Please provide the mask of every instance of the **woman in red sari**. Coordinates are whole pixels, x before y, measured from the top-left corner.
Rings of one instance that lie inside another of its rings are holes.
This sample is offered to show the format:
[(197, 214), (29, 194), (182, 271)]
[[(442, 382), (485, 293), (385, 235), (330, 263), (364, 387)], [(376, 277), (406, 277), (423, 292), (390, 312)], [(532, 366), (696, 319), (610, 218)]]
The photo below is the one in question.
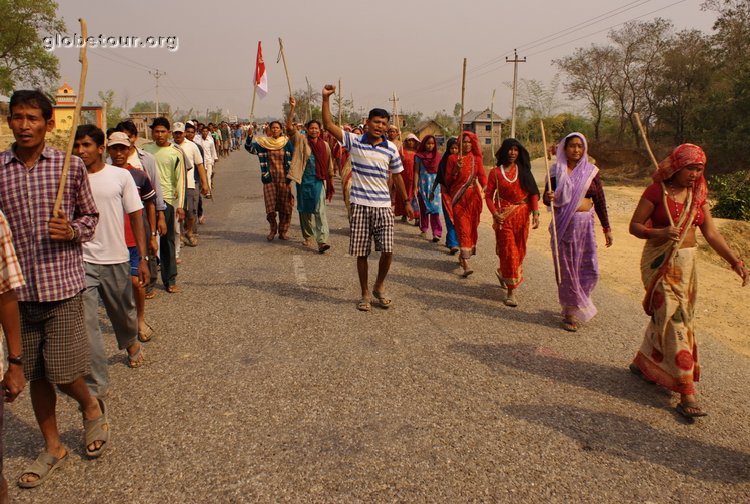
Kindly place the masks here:
[(496, 253), (499, 259), (499, 266), (496, 271), (496, 275), (503, 287), (507, 288), (507, 296), (504, 303), (513, 308), (518, 305), (515, 295), (515, 291), (523, 281), (523, 272), (522, 263), (525, 257), (529, 228), (529, 217), (531, 213), (534, 230), (539, 227), (539, 212), (538, 207), (539, 191), (531, 170), (530, 158), (526, 149), (515, 139), (509, 138), (504, 140), (496, 155), (498, 166), (491, 171), (488, 177), (485, 199), (488, 207), (493, 216), (493, 227), (496, 239)]
[(483, 205), (483, 190), (487, 182), (487, 177), (484, 169), (482, 152), (476, 135), (470, 132), (462, 132), (460, 136), (461, 140), (461, 155), (451, 155), (448, 159), (445, 176), (446, 187), (452, 202), (454, 223), (459, 241), (460, 251), (460, 263), (463, 269), (463, 276), (467, 277), (473, 273), (473, 269), (469, 266), (469, 260), (475, 253), (481, 212)]
[(704, 176), (706, 157), (702, 149), (694, 144), (683, 144), (674, 149), (670, 156), (661, 162), (653, 176), (654, 183), (645, 190), (632, 217), (629, 230), (635, 236), (646, 240), (641, 260), (641, 272), (646, 294), (643, 303), (644, 310), (650, 317), (641, 346), (630, 366), (631, 372), (681, 395), (676, 410), (687, 419), (707, 415), (697, 403), (695, 383), (700, 379), (700, 367), (694, 325), (695, 302), (697, 295), (697, 278), (695, 268), (697, 251), (696, 228), (699, 228), (708, 245), (728, 262), (734, 272), (741, 277), (743, 286), (748, 284), (748, 272), (743, 262), (729, 247), (713, 221), (707, 201), (707, 186)]
[[(407, 191), (408, 201), (413, 201), (415, 196), (415, 184), (414, 169), (416, 150), (420, 143), (418, 138), (413, 134), (409, 134), (404, 141), (400, 153), (404, 170), (401, 173)], [(394, 204), (394, 217), (400, 217), (403, 222), (407, 220), (404, 202), (394, 189), (392, 195), (392, 200)], [(418, 208), (416, 204), (412, 202), (413, 208)]]

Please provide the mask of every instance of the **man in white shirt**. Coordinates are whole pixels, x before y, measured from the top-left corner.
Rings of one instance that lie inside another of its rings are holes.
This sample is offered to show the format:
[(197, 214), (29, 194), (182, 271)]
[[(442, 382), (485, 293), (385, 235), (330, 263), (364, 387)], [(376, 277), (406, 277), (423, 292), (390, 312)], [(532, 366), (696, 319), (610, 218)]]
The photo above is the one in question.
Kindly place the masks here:
[(89, 182), (99, 213), (99, 220), (94, 238), (83, 245), (83, 256), (86, 275), (86, 288), (84, 292), (84, 311), (91, 356), (91, 374), (85, 378), (93, 395), (103, 397), (108, 392), (109, 380), (106, 355), (97, 313), (100, 296), (113, 328), (120, 349), (127, 349), (129, 367), (138, 367), (143, 364), (145, 356), (142, 344), (137, 340), (138, 330), (137, 315), (131, 280), (131, 260), (125, 239), (125, 213), (133, 231), (139, 256), (138, 274), (140, 283), (145, 284), (148, 278), (147, 256), (142, 216), (143, 205), (133, 178), (128, 171), (103, 163), (102, 156), (104, 149), (104, 132), (91, 124), (80, 126), (76, 132), (74, 154), (82, 159), (87, 168)]
[(208, 183), (201, 153), (196, 144), (189, 140), (185, 136), (185, 124), (181, 122), (175, 122), (172, 130), (174, 142), (183, 152), (185, 161), (186, 173), (186, 180), (187, 188), (185, 198), (185, 241), (188, 246), (196, 246), (197, 242), (193, 234), (193, 230), (198, 208), (198, 191), (196, 188), (196, 173), (199, 179), (201, 195), (208, 195)]
[(208, 126), (203, 125), (201, 129), (202, 145), (204, 151), (205, 157), (204, 161), (206, 170), (209, 187), (209, 194), (212, 190), (213, 170), (214, 164), (218, 162), (219, 158), (216, 147)]

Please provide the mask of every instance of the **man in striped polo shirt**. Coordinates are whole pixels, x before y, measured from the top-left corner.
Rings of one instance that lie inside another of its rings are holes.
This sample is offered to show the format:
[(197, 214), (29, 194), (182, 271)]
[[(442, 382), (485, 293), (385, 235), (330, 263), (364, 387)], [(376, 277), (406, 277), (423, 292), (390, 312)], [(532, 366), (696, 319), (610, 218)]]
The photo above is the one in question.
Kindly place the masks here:
[(381, 307), (387, 309), (393, 303), (384, 291), (384, 282), (392, 260), (394, 218), (388, 185), (389, 173), (393, 175), (393, 181), (404, 202), (408, 218), (413, 218), (414, 212), (410, 204), (401, 174), (403, 166), (396, 146), (384, 137), (390, 117), (386, 110), (377, 108), (371, 110), (366, 123), (366, 133), (360, 136), (344, 131), (333, 121), (330, 110), (330, 97), (335, 91), (335, 86), (329, 84), (324, 87), (322, 93), (322, 116), (324, 128), (336, 138), (351, 155), (352, 171), (349, 254), (357, 257), (357, 267), (361, 290), (361, 298), (357, 306), (360, 311), (369, 311), (371, 297), (368, 285), (368, 257), (371, 251), (371, 241), (375, 240), (375, 250), (381, 252), (378, 273), (372, 292)]

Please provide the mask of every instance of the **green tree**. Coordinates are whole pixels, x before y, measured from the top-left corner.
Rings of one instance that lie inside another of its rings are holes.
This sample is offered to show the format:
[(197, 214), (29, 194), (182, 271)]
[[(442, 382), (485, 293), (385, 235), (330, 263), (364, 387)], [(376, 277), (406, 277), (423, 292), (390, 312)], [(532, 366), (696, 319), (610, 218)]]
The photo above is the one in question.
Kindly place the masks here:
[(51, 0), (0, 0), (0, 18), (2, 25), (0, 32), (0, 92), (8, 94), (23, 84), (38, 87), (47, 87), (55, 84), (59, 78), (58, 59), (51, 50), (44, 49), (49, 41), (43, 37), (65, 32), (66, 27), (63, 21), (57, 17), (57, 3)]
[(663, 54), (663, 70), (657, 80), (655, 93), (657, 104), (655, 111), (660, 125), (669, 127), (675, 143), (679, 144), (689, 141), (693, 141), (704, 127), (700, 117), (700, 111), (710, 87), (715, 70), (715, 65), (712, 61), (713, 55), (710, 38), (697, 30), (685, 30), (676, 34), (670, 42)]
[(114, 99), (115, 99), (113, 90), (107, 90), (105, 91), (99, 91), (98, 96), (102, 105), (106, 107), (106, 127), (109, 128), (115, 127), (126, 116), (122, 107), (115, 106)]
[[(130, 113), (156, 112), (156, 103), (153, 101), (139, 101), (130, 109)], [(167, 116), (171, 115), (171, 107), (169, 103), (165, 102), (160, 102), (159, 107), (159, 111), (160, 115)]]

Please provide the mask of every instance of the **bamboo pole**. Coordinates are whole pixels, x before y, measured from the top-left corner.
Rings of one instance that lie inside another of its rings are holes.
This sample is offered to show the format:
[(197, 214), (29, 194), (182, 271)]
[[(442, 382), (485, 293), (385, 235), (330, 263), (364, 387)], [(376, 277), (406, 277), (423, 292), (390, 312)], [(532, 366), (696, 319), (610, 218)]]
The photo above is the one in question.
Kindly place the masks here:
[(459, 128), (458, 143), (459, 147), (458, 154), (459, 167), (463, 156), (462, 147), (463, 135), (464, 137), (463, 130), (464, 105), (465, 99), (465, 84), (466, 76), (467, 58), (464, 58), (463, 61), (462, 78), (461, 95), (461, 102), (459, 122)]
[(338, 85), (337, 89), (338, 93), (337, 99), (338, 107), (338, 123), (341, 128), (342, 124), (342, 99), (341, 84), (341, 80), (339, 77), (338, 81)]
[(284, 49), (283, 44), (281, 37), (279, 37), (280, 52), (284, 68), (287, 82), (288, 86), (289, 96), (293, 96), (291, 82), (287, 66)]
[(494, 120), (494, 106), (495, 94), (496, 90), (494, 89), (491, 97), (490, 118), (491, 119), (490, 123), (491, 127), (490, 131), (491, 137), (491, 150), (493, 155), (495, 155)]
[(649, 143), (647, 136), (646, 131), (641, 121), (639, 113), (635, 112), (634, 117), (645, 145), (646, 149), (653, 164), (655, 169), (659, 168), (658, 167), (658, 162), (655, 157)]
[[(552, 221), (553, 241), (555, 249), (554, 252), (556, 281), (559, 286), (561, 283), (561, 271), (559, 257), (559, 248), (557, 236), (556, 217), (555, 218), (554, 204), (551, 205), (552, 213)], [(551, 191), (551, 179), (549, 165), (549, 161), (547, 157), (547, 148), (546, 135), (543, 120), (540, 121), (544, 152), (544, 156), (547, 179)], [(546, 191), (546, 184), (545, 189)]]
[[(79, 60), (81, 67), (78, 94), (72, 121), (72, 125), (67, 149), (65, 155), (63, 166), (53, 211), (53, 217), (61, 217), (64, 215), (61, 209), (64, 193), (70, 167), (72, 152), (74, 147), (76, 131), (78, 126), (79, 120), (85, 92), (85, 87), (88, 67), (87, 50), (85, 42), (80, 49), (79, 54)], [(81, 36), (84, 41), (87, 39), (87, 25), (84, 18), (79, 18), (81, 29)]]

